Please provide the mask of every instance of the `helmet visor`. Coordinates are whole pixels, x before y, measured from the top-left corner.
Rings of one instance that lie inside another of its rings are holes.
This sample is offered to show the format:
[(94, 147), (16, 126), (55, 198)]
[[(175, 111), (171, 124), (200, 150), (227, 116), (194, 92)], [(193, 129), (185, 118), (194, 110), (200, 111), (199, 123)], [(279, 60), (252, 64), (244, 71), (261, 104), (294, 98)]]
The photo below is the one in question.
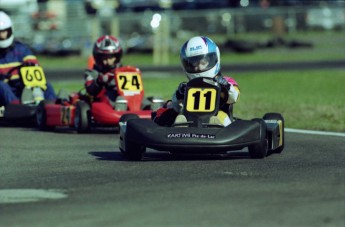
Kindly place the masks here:
[(184, 68), (186, 72), (191, 73), (199, 73), (204, 72), (212, 68), (216, 65), (218, 61), (217, 55), (214, 51), (213, 53), (209, 53), (207, 54), (190, 57), (183, 57), (182, 62)]
[[(120, 62), (122, 54), (122, 52), (118, 53), (107, 54), (101, 53), (94, 53), (94, 57), (96, 64), (100, 67), (104, 68), (111, 69), (115, 68), (116, 64)], [(105, 61), (106, 63), (106, 64), (104, 63)], [(111, 59), (113, 60), (110, 60)]]
[(10, 36), (11, 38), (12, 32), (12, 28), (6, 28), (8, 29), (0, 30), (1, 35), (0, 33), (0, 40), (7, 40)]

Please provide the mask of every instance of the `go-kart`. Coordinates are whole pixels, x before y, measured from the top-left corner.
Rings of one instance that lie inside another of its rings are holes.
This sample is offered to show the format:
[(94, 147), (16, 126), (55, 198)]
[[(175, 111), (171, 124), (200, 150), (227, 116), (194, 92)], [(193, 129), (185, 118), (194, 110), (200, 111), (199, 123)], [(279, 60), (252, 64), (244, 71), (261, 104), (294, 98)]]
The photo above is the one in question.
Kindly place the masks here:
[(45, 75), (43, 70), (41, 66), (32, 66), (18, 65), (20, 66), (13, 67), (6, 75), (1, 77), (2, 79), (7, 80), (10, 76), (13, 71), (17, 69), (20, 81), (19, 82), (22, 89), (20, 94), (15, 94), (21, 97), (20, 98), (19, 103), (11, 103), (4, 106), (0, 106), (0, 118), (5, 122), (12, 123), (16, 123), (35, 124), (35, 116), (38, 104), (44, 99), (44, 90), (47, 89), (47, 84)]
[(183, 111), (187, 121), (183, 123), (176, 123), (170, 126), (160, 126), (153, 121), (148, 119), (128, 118), (124, 122), (120, 122), (120, 135), (119, 148), (122, 154), (129, 160), (141, 160), (147, 148), (178, 154), (224, 154), (234, 150), (241, 150), (247, 147), (251, 158), (263, 158), (270, 153), (281, 153), (284, 147), (284, 120), (281, 114), (277, 113), (267, 113), (262, 118), (258, 118), (247, 120), (237, 118), (229, 125), (225, 127), (220, 124), (211, 124), (209, 119), (218, 113), (219, 107), (225, 104), (226, 96), (227, 92), (223, 92), (218, 83), (206, 78), (197, 78), (187, 82)]
[(68, 99), (62, 100), (58, 98), (55, 103), (50, 103), (46, 101), (42, 101), (39, 105), (37, 111), (37, 125), (42, 130), (52, 130), (56, 127), (68, 127), (77, 130), (78, 133), (84, 133), (89, 132), (91, 128), (104, 127), (117, 127), (120, 120), (124, 114), (128, 114), (142, 118), (151, 118), (151, 111), (158, 108), (162, 105), (163, 100), (155, 98), (145, 98), (141, 71), (138, 68), (130, 66), (124, 66), (115, 69), (111, 79), (115, 81), (117, 92), (119, 95), (116, 101), (112, 101), (108, 96), (105, 88), (95, 97), (89, 95), (83, 90), (69, 95)]

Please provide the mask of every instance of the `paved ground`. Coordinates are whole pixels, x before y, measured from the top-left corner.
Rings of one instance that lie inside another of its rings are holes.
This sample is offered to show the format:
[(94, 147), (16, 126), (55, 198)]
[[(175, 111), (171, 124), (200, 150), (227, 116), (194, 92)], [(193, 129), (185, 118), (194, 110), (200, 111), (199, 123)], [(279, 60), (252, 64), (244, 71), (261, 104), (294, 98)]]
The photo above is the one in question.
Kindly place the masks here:
[(345, 173), (344, 168), (345, 158), (344, 137), (286, 133), (286, 148), (281, 154), (274, 154), (262, 160), (251, 160), (246, 151), (233, 152), (226, 156), (199, 156), (173, 157), (165, 153), (149, 151), (144, 162), (127, 162), (121, 155), (118, 148), (118, 136), (115, 131), (97, 131), (90, 134), (79, 135), (69, 130), (60, 130), (53, 132), (41, 132), (31, 128), (9, 127), (1, 126), (0, 131), (0, 226), (135, 226), (299, 226), (345, 226)]

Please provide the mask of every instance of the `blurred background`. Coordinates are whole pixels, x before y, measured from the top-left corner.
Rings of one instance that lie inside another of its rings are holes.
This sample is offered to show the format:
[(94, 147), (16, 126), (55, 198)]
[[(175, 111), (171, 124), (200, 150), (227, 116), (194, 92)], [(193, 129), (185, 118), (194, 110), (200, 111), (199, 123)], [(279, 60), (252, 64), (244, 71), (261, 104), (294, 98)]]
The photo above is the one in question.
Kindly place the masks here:
[(313, 46), (313, 41), (306, 39), (286, 39), (293, 34), (306, 34), (310, 32), (321, 34), (332, 32), (343, 35), (345, 28), (345, 1), (273, 0), (122, 0), (0, 0), (0, 9), (10, 14), (13, 20), (15, 36), (29, 45), (36, 54), (60, 56), (72, 55), (87, 56), (91, 53), (92, 45), (96, 38), (104, 34), (111, 34), (120, 38), (127, 54), (136, 53), (153, 53), (153, 64), (158, 65), (165, 65), (170, 63), (169, 55), (178, 51), (182, 43), (194, 35), (207, 35), (214, 39), (222, 49), (238, 53), (251, 53), (259, 49), (283, 46), (290, 48), (309, 48)]
[(241, 86), (241, 100), (236, 106), (236, 114), (244, 118), (253, 118), (268, 112), (280, 112), (285, 118), (287, 127), (307, 129), (328, 130), (345, 132), (344, 117), (345, 113), (343, 85), (345, 81), (344, 73), (345, 59), (345, 1), (326, 0), (322, 1), (302, 0), (0, 0), (0, 8), (10, 14), (13, 19), (15, 36), (29, 45), (38, 56), (40, 63), (53, 81), (56, 91), (62, 89), (71, 92), (79, 90), (83, 83), (83, 71), (87, 64), (87, 57), (91, 54), (93, 42), (101, 35), (112, 34), (119, 38), (126, 52), (121, 63), (136, 66), (144, 72), (145, 94), (149, 96), (157, 96), (168, 99), (181, 81), (185, 80), (185, 76), (181, 69), (179, 58), (179, 52), (183, 42), (196, 35), (205, 35), (216, 41), (221, 51), (222, 70), (225, 75), (234, 74), (236, 79)]

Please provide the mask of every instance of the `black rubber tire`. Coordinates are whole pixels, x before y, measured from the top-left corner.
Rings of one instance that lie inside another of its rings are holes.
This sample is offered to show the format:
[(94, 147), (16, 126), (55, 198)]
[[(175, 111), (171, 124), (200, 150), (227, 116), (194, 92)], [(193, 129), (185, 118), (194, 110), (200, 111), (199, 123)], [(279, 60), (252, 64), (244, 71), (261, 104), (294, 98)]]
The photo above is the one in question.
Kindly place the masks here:
[(80, 101), (76, 103), (75, 115), (74, 120), (74, 126), (76, 129), (78, 133), (86, 133), (90, 131), (91, 118), (90, 107), (87, 103), (83, 101)]
[[(129, 120), (134, 119), (138, 119), (139, 117), (139, 116), (135, 114), (131, 114), (132, 113), (128, 114), (125, 114), (120, 117), (119, 122), (120, 123), (124, 123), (128, 121)], [(129, 157), (127, 155), (126, 151), (125, 151), (122, 149), (120, 149), (121, 153), (127, 158), (129, 159)], [(122, 139), (120, 135), (120, 140), (124, 139), (123, 138)]]
[(285, 124), (283, 116), (279, 113), (266, 113), (263, 117), (264, 120), (281, 120), (282, 122), (282, 135), (279, 136), (282, 136), (282, 146), (281, 146), (271, 152), (276, 153), (281, 153), (283, 151), (285, 143), (285, 135), (284, 130), (285, 128)]
[(46, 122), (47, 122), (47, 115), (45, 107), (47, 104), (51, 104), (55, 103), (52, 101), (45, 100), (41, 101), (37, 107), (36, 114), (36, 124), (39, 129), (43, 131), (49, 131), (54, 130), (55, 127), (53, 126), (48, 126)]
[(266, 136), (266, 125), (263, 119), (255, 118), (257, 119), (253, 119), (253, 121), (257, 121), (260, 125), (260, 142), (249, 146), (248, 148), (251, 158), (256, 159), (261, 159), (266, 157), (268, 152), (268, 148)]
[(134, 114), (125, 114), (121, 116), (119, 120), (119, 122), (124, 122), (122, 123), (126, 122), (131, 119), (138, 119), (139, 117), (138, 115)]
[(142, 160), (144, 154), (146, 150), (146, 147), (132, 142), (128, 143), (126, 143), (126, 149), (123, 153), (128, 160), (133, 161), (138, 161)]

